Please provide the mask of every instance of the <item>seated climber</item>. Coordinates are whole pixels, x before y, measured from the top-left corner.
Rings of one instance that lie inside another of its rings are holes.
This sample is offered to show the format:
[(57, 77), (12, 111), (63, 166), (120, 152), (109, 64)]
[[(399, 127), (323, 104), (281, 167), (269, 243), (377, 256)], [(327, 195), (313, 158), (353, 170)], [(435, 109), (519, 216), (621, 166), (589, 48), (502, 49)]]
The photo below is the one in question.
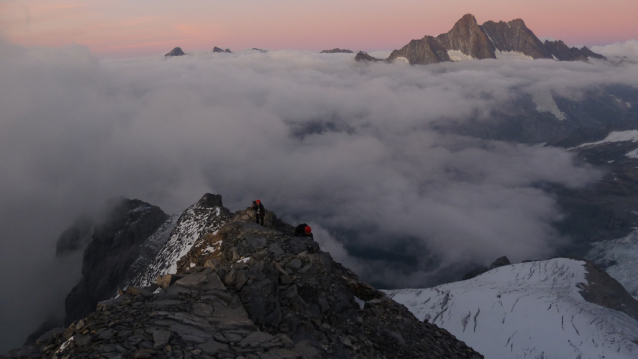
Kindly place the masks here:
[(311, 227), (304, 223), (298, 225), (295, 229), (294, 234), (295, 237), (309, 237), (314, 239), (313, 233), (311, 231)]
[(264, 225), (265, 209), (263, 205), (260, 200), (255, 200), (257, 201), (253, 201), (253, 204), (251, 208), (255, 211), (256, 221), (257, 224), (261, 224), (262, 226)]

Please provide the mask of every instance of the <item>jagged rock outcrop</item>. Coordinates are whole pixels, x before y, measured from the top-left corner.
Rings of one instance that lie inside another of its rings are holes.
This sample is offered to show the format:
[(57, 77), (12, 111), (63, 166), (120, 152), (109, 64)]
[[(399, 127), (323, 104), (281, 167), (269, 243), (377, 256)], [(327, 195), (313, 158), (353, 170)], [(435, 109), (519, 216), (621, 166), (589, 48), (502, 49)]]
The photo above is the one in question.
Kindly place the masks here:
[(331, 50), (324, 50), (320, 52), (322, 53), (352, 53), (354, 52), (348, 49), (343, 49), (335, 48)]
[(498, 22), (488, 21), (482, 25), (482, 29), (489, 38), (495, 49), (500, 51), (507, 52), (511, 51), (518, 52), (536, 59), (547, 58), (552, 58), (550, 52), (545, 48), (543, 44), (525, 24), (522, 19), (516, 19), (506, 23), (502, 21)]
[(186, 55), (185, 54), (180, 47), (175, 47), (175, 48), (166, 54), (165, 53), (165, 57), (180, 56)]
[(387, 60), (378, 59), (371, 56), (365, 52), (361, 51), (359, 51), (355, 57), (355, 61), (360, 62), (384, 62)]
[[(144, 249), (149, 251), (148, 256), (150, 260), (139, 258), (127, 274), (127, 284), (135, 286), (147, 286), (154, 282), (159, 274), (175, 274), (177, 270), (177, 260), (189, 252), (195, 243), (203, 236), (214, 233), (233, 217), (229, 210), (223, 206), (222, 196), (207, 193), (196, 203), (188, 208), (180, 214), (176, 214), (172, 219), (178, 218), (174, 224), (165, 224), (165, 229), (154, 233), (150, 239), (154, 242), (163, 242), (158, 250), (145, 245)], [(160, 243), (153, 243), (152, 247), (158, 248)]]
[(227, 48), (228, 49), (223, 49), (216, 46), (215, 46), (212, 51), (214, 53), (232, 53), (232, 51), (231, 50)]
[(555, 41), (550, 41), (546, 40), (544, 44), (545, 47), (554, 58), (561, 61), (574, 61), (578, 60), (583, 61), (587, 60), (587, 56), (586, 56), (578, 49), (574, 47), (570, 48), (561, 40)]
[(474, 16), (470, 14), (466, 14), (463, 18), (459, 20), (449, 32), (435, 37), (447, 50), (455, 50), (460, 51), (464, 54), (477, 59), (496, 58), (494, 48), (488, 37), (478, 24)]
[(94, 310), (98, 301), (112, 297), (117, 291), (118, 287), (123, 285), (128, 269), (138, 256), (140, 245), (150, 236), (167, 220), (168, 216), (160, 208), (138, 200), (126, 200), (122, 201), (109, 212), (105, 221), (95, 226), (91, 241), (84, 252), (82, 271), (83, 276), (79, 284), (75, 286), (65, 300), (66, 315), (64, 320), (67, 324), (77, 319), (84, 317)]
[[(280, 220), (271, 212), (267, 213), (264, 227), (254, 223), (254, 213), (247, 209), (236, 213), (220, 229), (200, 235), (188, 252), (177, 261), (177, 274), (160, 276), (157, 283), (145, 288), (129, 287), (120, 297), (99, 303), (97, 311), (65, 328), (58, 328), (43, 335), (33, 345), (21, 348), (1, 357), (14, 357), (27, 354), (57, 358), (86, 356), (148, 358), (244, 358), (248, 359), (317, 358), (483, 358), (479, 354), (439, 327), (418, 321), (406, 308), (387, 298), (385, 294), (360, 281), (354, 273), (336, 262), (310, 238), (295, 238), (291, 236), (293, 227)], [(192, 206), (190, 210), (221, 209), (221, 196), (218, 203), (212, 195)]]
[(393, 61), (399, 58), (406, 58), (410, 64), (418, 64), (422, 65), (442, 62), (447, 61), (451, 61), (446, 49), (442, 44), (438, 42), (436, 38), (429, 36), (425, 36), (424, 38), (417, 40), (413, 40), (405, 46), (399, 50), (394, 50), (387, 59), (389, 61)]

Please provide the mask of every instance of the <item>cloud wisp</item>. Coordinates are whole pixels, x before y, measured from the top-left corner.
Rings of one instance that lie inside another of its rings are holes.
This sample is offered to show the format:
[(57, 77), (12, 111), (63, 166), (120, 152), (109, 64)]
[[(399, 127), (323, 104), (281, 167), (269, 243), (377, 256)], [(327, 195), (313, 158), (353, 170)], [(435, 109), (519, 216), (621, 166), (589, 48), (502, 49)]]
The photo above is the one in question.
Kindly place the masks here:
[[(81, 45), (59, 49), (27, 48), (0, 42), (0, 160), (4, 170), (0, 178), (1, 264), (0, 278), (6, 286), (20, 285), (26, 288), (18, 294), (3, 290), (0, 307), (10, 311), (23, 311), (23, 298), (40, 291), (38, 263), (53, 255), (55, 238), (80, 214), (96, 211), (108, 199), (119, 196), (140, 199), (158, 205), (169, 213), (185, 208), (206, 192), (221, 193), (227, 206), (236, 211), (257, 197), (284, 219), (314, 224), (321, 242), (334, 251), (336, 257), (357, 270), (363, 279), (387, 286), (421, 286), (441, 282), (449, 268), (469, 262), (486, 262), (505, 254), (515, 261), (549, 255), (562, 240), (551, 227), (562, 216), (553, 198), (534, 185), (552, 181), (569, 187), (580, 187), (599, 179), (599, 173), (591, 168), (574, 165), (572, 155), (561, 149), (512, 144), (437, 133), (430, 124), (444, 120), (461, 122), (471, 115), (490, 122), (490, 110), (510, 101), (519, 93), (535, 93), (539, 88), (576, 96), (584, 88), (612, 83), (638, 85), (638, 72), (633, 64), (615, 66), (604, 63), (562, 63), (551, 61), (489, 60), (421, 66), (355, 63), (352, 55), (330, 55), (296, 51), (244, 52), (233, 54), (194, 54), (178, 58), (148, 57), (124, 60), (100, 60)], [(25, 334), (40, 323), (24, 319), (20, 331)]]

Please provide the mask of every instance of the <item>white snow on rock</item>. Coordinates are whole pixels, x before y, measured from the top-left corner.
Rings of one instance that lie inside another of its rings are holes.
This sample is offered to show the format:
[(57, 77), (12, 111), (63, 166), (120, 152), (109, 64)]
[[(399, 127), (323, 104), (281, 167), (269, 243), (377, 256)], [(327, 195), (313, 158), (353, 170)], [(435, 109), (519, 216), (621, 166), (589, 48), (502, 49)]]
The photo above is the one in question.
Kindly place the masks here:
[(638, 230), (635, 230), (627, 236), (619, 239), (608, 241), (595, 243), (587, 254), (587, 258), (595, 263), (600, 267), (605, 269), (605, 272), (622, 284), (625, 288), (634, 298), (638, 299)]
[(625, 154), (626, 157), (631, 158), (638, 158), (638, 149), (635, 149)]
[(177, 271), (177, 263), (183, 256), (187, 254), (200, 237), (207, 234), (214, 234), (227, 222), (229, 218), (220, 207), (203, 208), (195, 204), (187, 209), (182, 213), (174, 227), (170, 233), (170, 237), (159, 251), (152, 262), (132, 281), (132, 285), (137, 286), (147, 286), (155, 282), (158, 275), (163, 274), (175, 274)]
[(400, 63), (402, 63), (409, 64), (409, 60), (407, 58), (403, 57), (398, 57), (396, 58), (395, 58), (393, 62)]
[[(127, 285), (136, 286), (142, 286), (142, 279), (140, 273), (143, 273), (146, 269), (155, 259), (157, 254), (164, 245), (170, 238), (171, 234), (183, 212), (177, 212), (169, 217), (140, 247), (140, 254), (128, 271), (127, 276)], [(144, 281), (145, 285), (151, 284)], [(151, 281), (154, 282), (155, 278)]]
[(451, 60), (455, 62), (466, 61), (473, 60), (476, 59), (472, 57), (465, 54), (458, 50), (448, 50), (448, 54)]
[(525, 54), (521, 52), (511, 51), (505, 51), (496, 50), (495, 55), (497, 59), (514, 60), (533, 60), (533, 57), (526, 55)]
[(536, 110), (539, 112), (549, 112), (554, 115), (557, 120), (561, 121), (566, 119), (566, 115), (559, 109), (550, 91), (548, 89), (543, 91), (537, 91), (532, 94), (532, 98), (536, 106)]
[(638, 130), (631, 130), (627, 131), (616, 131), (612, 132), (604, 139), (600, 141), (595, 142), (585, 143), (575, 147), (569, 148), (571, 149), (594, 146), (607, 143), (620, 142), (627, 142), (629, 141), (634, 142), (638, 142)]
[(391, 298), (404, 305), (420, 320), (426, 319), (448, 331), (490, 359), (523, 358), (565, 359), (570, 358), (638, 358), (638, 322), (626, 314), (585, 301), (579, 292), (580, 286), (586, 283), (584, 262), (565, 258), (523, 263), (496, 268), (470, 280), (452, 283), (426, 289), (409, 289), (386, 291)]

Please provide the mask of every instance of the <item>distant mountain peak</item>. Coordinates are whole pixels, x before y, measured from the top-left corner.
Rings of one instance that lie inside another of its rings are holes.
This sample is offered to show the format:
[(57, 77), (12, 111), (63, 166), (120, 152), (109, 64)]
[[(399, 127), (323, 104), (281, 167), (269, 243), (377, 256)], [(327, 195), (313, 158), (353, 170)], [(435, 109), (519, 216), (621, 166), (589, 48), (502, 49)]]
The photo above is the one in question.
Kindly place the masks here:
[[(468, 13), (455, 23), (453, 27), (449, 32), (439, 35), (435, 38), (427, 35), (419, 40), (413, 40), (399, 50), (393, 51), (386, 61), (390, 62), (402, 57), (412, 64), (427, 64), (451, 61), (457, 61), (468, 58), (479, 59), (493, 59), (498, 58), (499, 53), (510, 52), (534, 59), (554, 59), (560, 61), (586, 61), (590, 58), (604, 59), (603, 56), (595, 53), (585, 47), (581, 49), (570, 48), (560, 40), (542, 43), (526, 25), (524, 21), (519, 18), (506, 22), (487, 21), (483, 25), (479, 25), (474, 15)], [(371, 61), (368, 57), (356, 55), (355, 61)]]
[(180, 56), (186, 55), (185, 54), (180, 47), (175, 47), (175, 48), (166, 54), (165, 53), (165, 57)]

